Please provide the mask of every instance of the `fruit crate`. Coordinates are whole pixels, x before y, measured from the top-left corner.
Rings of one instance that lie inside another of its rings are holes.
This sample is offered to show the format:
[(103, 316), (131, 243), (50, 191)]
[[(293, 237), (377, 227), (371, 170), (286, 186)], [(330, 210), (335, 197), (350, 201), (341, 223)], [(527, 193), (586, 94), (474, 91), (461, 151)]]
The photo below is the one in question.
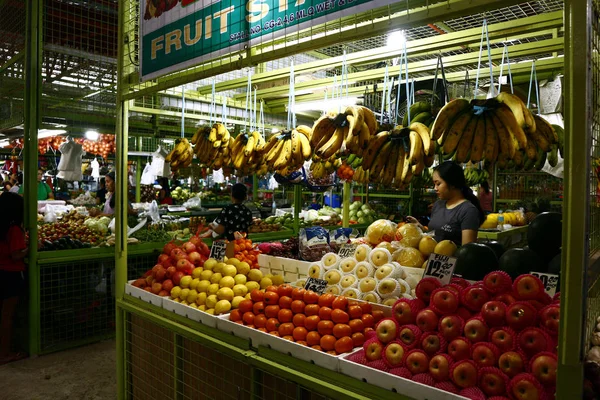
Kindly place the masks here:
[(258, 258), (258, 263), (263, 274), (283, 275), (286, 283), (294, 282), (300, 279), (306, 279), (308, 276), (308, 270), (311, 262), (272, 256), (261, 254)]
[(200, 323), (213, 328), (217, 327), (217, 321), (218, 317), (194, 308), (174, 301), (169, 298), (163, 298), (162, 304), (162, 308), (166, 310)]
[(367, 383), (398, 393), (410, 393), (411, 398), (417, 400), (429, 400), (433, 399), (440, 400), (469, 400), (465, 397), (412, 381), (392, 374), (350, 361), (348, 358), (361, 351), (359, 348), (352, 353), (339, 358), (339, 372), (358, 379), (365, 383)]
[(131, 279), (127, 284), (125, 288), (125, 293), (131, 296), (158, 307), (163, 307), (163, 297), (159, 296), (147, 291), (134, 286), (131, 284), (135, 281)]

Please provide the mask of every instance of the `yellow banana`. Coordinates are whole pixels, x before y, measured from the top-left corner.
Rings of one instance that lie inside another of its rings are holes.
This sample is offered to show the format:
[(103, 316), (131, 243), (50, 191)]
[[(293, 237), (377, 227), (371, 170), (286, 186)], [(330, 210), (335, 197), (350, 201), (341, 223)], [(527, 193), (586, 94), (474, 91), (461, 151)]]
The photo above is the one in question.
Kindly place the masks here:
[(537, 160), (538, 156), (538, 150), (534, 141), (530, 140), (527, 144), (526, 151), (527, 157), (531, 160)]
[(366, 122), (363, 121), (362, 127), (359, 133), (359, 139), (358, 146), (360, 150), (360, 154), (358, 155), (362, 155), (364, 150), (368, 147), (368, 144), (370, 136), (371, 136), (369, 128)]
[(450, 127), (450, 126), (456, 117), (470, 106), (468, 101), (464, 99), (456, 99), (447, 103), (439, 112), (435, 120), (431, 130), (431, 140), (438, 140)]
[(215, 123), (211, 129), (209, 134), (208, 139), (211, 143), (217, 140), (217, 128)]
[(390, 137), (390, 132), (384, 131), (374, 136), (371, 136), (366, 151), (364, 152), (363, 163), (363, 169), (369, 170), (374, 160), (380, 149), (383, 145)]
[(325, 134), (326, 136), (335, 129), (334, 119), (332, 119), (326, 114), (321, 117), (317, 120), (313, 126), (312, 130), (312, 134), (310, 140), (311, 147), (316, 148), (319, 143)]
[(217, 134), (217, 138), (223, 138), (228, 132), (226, 128), (223, 124), (219, 123), (216, 124)]
[(422, 141), (425, 155), (429, 155), (430, 144), (431, 140), (429, 128), (422, 123), (418, 122), (410, 123), (409, 129), (416, 132), (420, 137)]
[(301, 145), (301, 150), (304, 160), (308, 160), (311, 157), (312, 151), (308, 137), (303, 133), (300, 132), (299, 136), (299, 140)]
[(419, 134), (414, 131), (410, 131), (410, 152), (409, 159), (412, 166), (421, 162), (422, 162), (424, 149), (423, 148), (423, 143)]
[(482, 160), (484, 150), (486, 134), (486, 118), (482, 115), (479, 116), (473, 137), (471, 147), (471, 161), (475, 163)]
[(499, 146), (498, 141), (498, 137), (496, 129), (492, 119), (491, 114), (486, 112), (484, 115), (486, 129), (485, 134), (485, 142), (484, 159), (493, 163), (496, 161)]
[(538, 127), (539, 133), (545, 137), (547, 141), (551, 144), (558, 144), (558, 135), (556, 131), (552, 125), (547, 121), (543, 118), (537, 115), (534, 115), (534, 119), (537, 127)]
[(527, 138), (521, 126), (518, 124), (516, 119), (510, 108), (506, 104), (502, 104), (494, 110), (496, 115), (507, 129), (509, 133), (514, 139), (510, 139), (517, 142), (516, 143), (520, 149), (525, 149), (527, 146)]
[(328, 141), (321, 147), (317, 150), (317, 154), (321, 157), (326, 159), (332, 156), (335, 152), (339, 150), (343, 142), (345, 135), (345, 128), (339, 128), (336, 129), (334, 133)]
[(508, 159), (512, 159), (517, 149), (516, 148), (515, 143), (512, 139), (511, 135), (494, 112), (490, 112), (490, 116), (497, 133), (499, 146), (499, 153), (503, 155)]
[(277, 170), (284, 168), (290, 161), (291, 159), (291, 146), (292, 144), (290, 139), (286, 139), (284, 142), (283, 149), (277, 160), (275, 162), (273, 166)]
[(253, 153), (256, 142), (256, 140), (255, 136), (251, 135), (246, 135), (248, 136), (246, 144), (244, 148), (244, 154), (246, 157), (250, 157)]
[(399, 147), (399, 151), (398, 156), (396, 163), (394, 177), (394, 183), (398, 185), (401, 185), (403, 180), (402, 175), (403, 177), (404, 166), (406, 158), (406, 153), (402, 144), (401, 144), (397, 147)]
[(456, 151), (456, 161), (459, 163), (464, 163), (468, 161), (469, 154), (471, 150), (474, 134), (480, 120), (480, 116), (474, 116), (469, 122), (464, 131), (461, 137), (458, 145)]
[(450, 154), (454, 153), (462, 135), (466, 127), (471, 119), (472, 119), (473, 115), (470, 109), (467, 109), (456, 118), (448, 130), (444, 133), (442, 137), (443, 143), (443, 148), (444, 154)]
[(381, 148), (381, 150), (373, 165), (370, 169), (370, 176), (372, 182), (376, 182), (386, 162), (386, 158), (390, 151), (392, 143), (391, 141), (387, 141)]
[[(355, 106), (350, 106), (346, 108), (345, 112), (348, 116), (346, 118), (350, 125), (349, 133), (354, 136), (358, 135), (362, 128), (362, 124), (364, 120), (363, 114), (361, 109)], [(353, 118), (347, 118), (351, 116)]]
[(531, 112), (527, 108), (523, 101), (517, 96), (506, 92), (502, 92), (495, 98), (499, 101), (509, 107), (513, 114), (517, 122), (522, 129), (526, 132), (535, 132), (536, 128), (536, 124), (534, 120)]
[(296, 128), (297, 131), (305, 136), (306, 138), (310, 140), (312, 133), (312, 128), (305, 125), (298, 125)]
[(370, 135), (374, 135), (377, 133), (377, 129), (378, 125), (377, 120), (374, 114), (371, 110), (366, 107), (362, 106), (359, 106), (362, 111), (363, 114), (363, 118), (367, 125), (369, 129), (370, 133)]

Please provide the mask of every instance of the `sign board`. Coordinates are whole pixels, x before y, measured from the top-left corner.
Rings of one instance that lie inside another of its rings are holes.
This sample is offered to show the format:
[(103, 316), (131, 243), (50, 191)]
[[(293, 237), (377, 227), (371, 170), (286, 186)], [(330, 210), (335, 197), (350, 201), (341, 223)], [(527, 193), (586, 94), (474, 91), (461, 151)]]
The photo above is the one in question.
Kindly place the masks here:
[(139, 47), (140, 75), (142, 81), (151, 79), (236, 52), (246, 51), (248, 47), (289, 35), (308, 28), (344, 17), (395, 3), (391, 0), (211, 0), (141, 0), (140, 5), (140, 42)]
[(450, 283), (451, 277), (452, 279), (454, 269), (456, 265), (457, 258), (434, 253), (431, 253), (429, 257), (424, 275), (424, 277), (432, 277), (436, 278), (441, 281), (443, 285)]
[(224, 258), (226, 254), (226, 249), (227, 245), (225, 241), (223, 240), (214, 240), (211, 247), (210, 258), (213, 258), (218, 261), (223, 261)]
[(552, 297), (555, 295), (557, 287), (559, 280), (559, 275), (555, 274), (536, 272), (530, 272), (530, 274), (537, 277), (541, 280), (544, 285), (545, 292)]
[(326, 280), (309, 277), (306, 281), (305, 287), (303, 287), (307, 290), (310, 290), (322, 295), (325, 290), (327, 285), (327, 281)]
[(341, 246), (341, 247), (338, 253), (338, 256), (342, 259), (350, 257), (352, 257), (356, 251), (357, 245), (356, 243), (346, 243)]

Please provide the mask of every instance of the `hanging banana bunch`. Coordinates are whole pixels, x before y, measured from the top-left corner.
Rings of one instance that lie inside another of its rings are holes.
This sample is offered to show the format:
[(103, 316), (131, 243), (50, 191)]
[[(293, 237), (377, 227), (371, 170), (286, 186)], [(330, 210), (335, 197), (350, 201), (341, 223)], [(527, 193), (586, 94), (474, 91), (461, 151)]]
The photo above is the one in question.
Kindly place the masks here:
[(266, 172), (266, 166), (262, 152), (262, 150), (266, 144), (264, 139), (258, 131), (254, 131), (249, 134), (244, 133), (240, 133), (232, 143), (230, 150), (234, 168), (238, 171), (238, 175), (247, 176), (254, 174), (264, 169), (264, 173), (258, 175), (264, 175)]
[(496, 162), (501, 169), (510, 168), (529, 170), (535, 168), (540, 171), (549, 155), (551, 159), (550, 163), (556, 165), (559, 146), (559, 137), (554, 127), (542, 118), (532, 114), (520, 98), (510, 93), (500, 93), (497, 97), (485, 100), (474, 100), (470, 102), (464, 99), (456, 99), (449, 102), (438, 113), (431, 130), (431, 141), (437, 141), (444, 161), (451, 159), (460, 163), (485, 161), (493, 166)]
[(326, 160), (337, 154), (338, 155), (351, 153), (362, 157), (363, 152), (367, 147), (370, 138), (377, 130), (377, 122), (372, 111), (365, 107), (361, 106), (348, 106), (343, 113), (329, 112), (317, 120), (312, 129), (313, 133), (310, 139), (310, 144), (314, 150), (314, 155), (318, 157), (317, 161), (319, 160)]
[(188, 167), (191, 165), (194, 153), (191, 145), (189, 141), (185, 138), (176, 139), (174, 147), (164, 160), (170, 163), (171, 170), (175, 172), (179, 169)]
[(232, 142), (230, 134), (224, 125), (220, 123), (215, 123), (212, 127), (206, 126), (200, 127), (193, 137), (192, 142), (196, 156), (201, 163), (215, 170), (220, 170), (223, 166), (231, 165), (231, 158), (230, 143)]
[(270, 172), (276, 172), (284, 176), (286, 176), (295, 171), (301, 168), (306, 160), (310, 159), (312, 152), (312, 148), (310, 144), (310, 140), (312, 133), (312, 129), (304, 125), (300, 125), (290, 131), (284, 131), (274, 134), (266, 143), (260, 151), (264, 156), (264, 161), (266, 165), (266, 170)]

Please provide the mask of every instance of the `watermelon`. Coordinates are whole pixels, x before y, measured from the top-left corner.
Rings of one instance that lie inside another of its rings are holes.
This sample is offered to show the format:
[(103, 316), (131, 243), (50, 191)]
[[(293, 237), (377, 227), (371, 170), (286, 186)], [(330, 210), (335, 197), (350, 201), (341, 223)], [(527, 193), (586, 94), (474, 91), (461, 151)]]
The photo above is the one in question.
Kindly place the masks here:
[(528, 273), (532, 271), (541, 272), (546, 272), (547, 268), (544, 262), (534, 251), (520, 248), (514, 248), (506, 251), (499, 259), (499, 269), (506, 272), (514, 279), (520, 275)]
[(493, 250), (489, 247), (483, 244), (477, 243), (469, 243), (459, 248), (456, 253), (457, 261), (454, 273), (459, 275), (464, 279), (476, 281), (482, 280), (488, 273), (498, 269), (498, 260)]
[(504, 245), (499, 242), (495, 241), (489, 241), (491, 242), (482, 243), (493, 250), (497, 257), (499, 259), (505, 251)]
[(555, 257), (560, 251), (562, 244), (562, 214), (553, 212), (546, 212), (540, 214), (533, 219), (528, 228), (527, 239), (529, 248), (535, 252), (547, 263)]
[(548, 263), (547, 272), (549, 273), (556, 274), (560, 274), (561, 270), (561, 263), (562, 255), (563, 254), (559, 253)]

